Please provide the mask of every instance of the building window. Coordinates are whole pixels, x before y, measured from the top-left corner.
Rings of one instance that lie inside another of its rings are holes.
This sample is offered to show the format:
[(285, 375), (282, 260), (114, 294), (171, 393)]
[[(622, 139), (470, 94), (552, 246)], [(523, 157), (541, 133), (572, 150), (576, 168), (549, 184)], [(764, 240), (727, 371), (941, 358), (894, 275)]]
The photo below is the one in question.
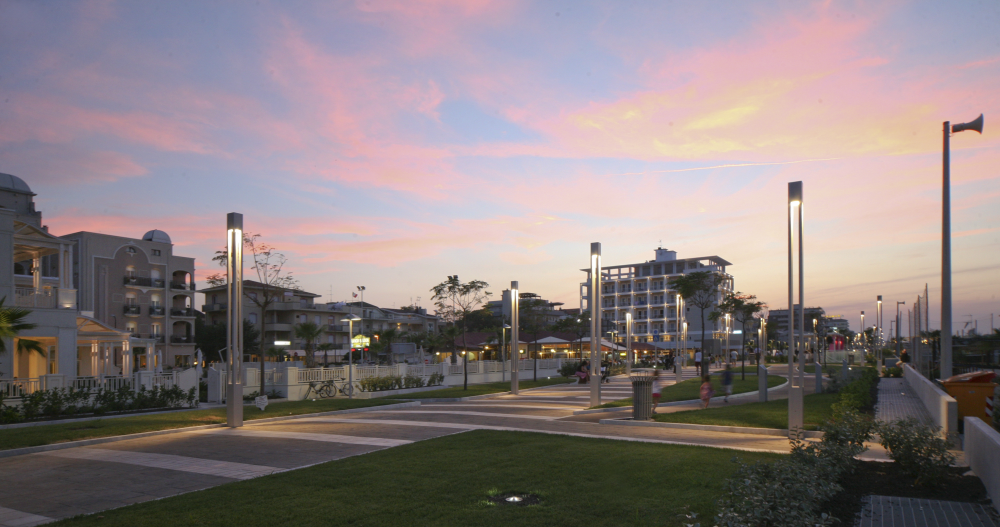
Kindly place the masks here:
[(152, 250), (152, 255), (155, 256), (161, 256), (161, 250), (155, 249)]
[(161, 325), (158, 323), (153, 323), (151, 326), (151, 336), (156, 337), (160, 335), (161, 335)]
[(315, 315), (317, 316), (314, 316), (314, 322), (316, 325), (320, 325), (321, 323), (321, 318), (319, 315)]
[(135, 247), (128, 247), (126, 251), (130, 254), (136, 254), (137, 250)]
[(126, 324), (126, 330), (131, 334), (135, 334), (136, 330), (136, 323), (132, 322), (130, 322)]
[(248, 294), (252, 300), (257, 300), (257, 294), (256, 292), (252, 292)]
[(256, 325), (257, 323), (257, 314), (255, 313), (250, 313), (248, 319), (251, 324)]

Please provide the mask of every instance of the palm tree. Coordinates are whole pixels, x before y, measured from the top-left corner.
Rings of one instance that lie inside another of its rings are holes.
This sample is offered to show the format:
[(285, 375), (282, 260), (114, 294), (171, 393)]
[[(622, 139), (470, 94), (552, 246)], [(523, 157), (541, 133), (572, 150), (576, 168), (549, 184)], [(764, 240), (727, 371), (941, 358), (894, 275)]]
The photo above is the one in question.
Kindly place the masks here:
[(303, 322), (295, 326), (295, 333), (296, 337), (305, 340), (306, 366), (310, 368), (316, 367), (314, 355), (314, 342), (321, 337), (323, 330), (320, 326), (312, 322)]
[(21, 353), (27, 351), (34, 351), (44, 356), (46, 352), (38, 341), (21, 338), (18, 338), (20, 333), (24, 331), (35, 329), (37, 324), (26, 322), (24, 320), (32, 311), (19, 307), (5, 307), (6, 296), (0, 299), (0, 355), (7, 353), (6, 339), (17, 339), (16, 348), (16, 353)]
[(334, 345), (331, 343), (324, 343), (317, 346), (317, 350), (324, 352), (324, 368), (329, 366), (328, 356), (327, 352), (334, 349)]

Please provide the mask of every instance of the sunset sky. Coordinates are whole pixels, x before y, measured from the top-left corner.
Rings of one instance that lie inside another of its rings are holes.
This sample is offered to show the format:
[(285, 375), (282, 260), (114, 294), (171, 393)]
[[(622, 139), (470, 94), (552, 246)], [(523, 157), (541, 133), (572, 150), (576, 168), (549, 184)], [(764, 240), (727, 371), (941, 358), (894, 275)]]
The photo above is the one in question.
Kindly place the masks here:
[(575, 308), (591, 241), (601, 241), (607, 266), (649, 260), (660, 243), (686, 257), (717, 255), (731, 261), (737, 289), (786, 308), (786, 183), (805, 181), (806, 303), (849, 318), (857, 331), (860, 309), (873, 314), (876, 295), (910, 304), (929, 283), (932, 327), (940, 327), (941, 121), (965, 122), (985, 113), (985, 133), (965, 132), (952, 137), (955, 329), (976, 318), (982, 333), (1000, 308), (1000, 5), (996, 1), (922, 2), (742, 2), (420, 1), (296, 2), (243, 1), (49, 2), (0, 0), (0, 172), (21, 176), (31, 187), (52, 233), (94, 231), (137, 238), (153, 227), (170, 233), (177, 253), (197, 258), (198, 279), (218, 270), (209, 259), (224, 242), (226, 212), (243, 212), (246, 227), (286, 254), (303, 288), (336, 300), (348, 299), (355, 285), (367, 285), (366, 300), (389, 308), (415, 302), (431, 308), (429, 288), (451, 275), (488, 281), (495, 297), (514, 279), (522, 288)]

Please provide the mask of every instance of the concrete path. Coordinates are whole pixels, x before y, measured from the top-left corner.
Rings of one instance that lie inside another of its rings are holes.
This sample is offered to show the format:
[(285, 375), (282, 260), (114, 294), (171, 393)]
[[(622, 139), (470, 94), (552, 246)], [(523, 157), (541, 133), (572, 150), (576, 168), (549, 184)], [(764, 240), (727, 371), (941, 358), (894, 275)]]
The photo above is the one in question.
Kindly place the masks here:
[(886, 422), (891, 422), (908, 418), (914, 418), (925, 424), (932, 424), (933, 420), (923, 403), (909, 387), (902, 378), (881, 378), (878, 387), (878, 401), (875, 408), (876, 414), (876, 419)]

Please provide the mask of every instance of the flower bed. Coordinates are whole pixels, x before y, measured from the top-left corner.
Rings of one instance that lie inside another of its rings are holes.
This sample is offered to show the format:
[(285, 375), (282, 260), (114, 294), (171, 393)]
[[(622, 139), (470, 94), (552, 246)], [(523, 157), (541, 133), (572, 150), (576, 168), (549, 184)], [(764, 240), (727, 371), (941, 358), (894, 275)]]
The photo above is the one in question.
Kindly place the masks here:
[(100, 389), (95, 392), (62, 388), (37, 391), (20, 397), (21, 405), (7, 405), (0, 397), (0, 424), (18, 423), (28, 421), (47, 420), (85, 415), (98, 415), (156, 409), (179, 408), (185, 406), (194, 407), (198, 405), (197, 396), (193, 387), (186, 393), (178, 387), (162, 388), (156, 386), (151, 391), (142, 386), (137, 392), (126, 386), (116, 390)]

